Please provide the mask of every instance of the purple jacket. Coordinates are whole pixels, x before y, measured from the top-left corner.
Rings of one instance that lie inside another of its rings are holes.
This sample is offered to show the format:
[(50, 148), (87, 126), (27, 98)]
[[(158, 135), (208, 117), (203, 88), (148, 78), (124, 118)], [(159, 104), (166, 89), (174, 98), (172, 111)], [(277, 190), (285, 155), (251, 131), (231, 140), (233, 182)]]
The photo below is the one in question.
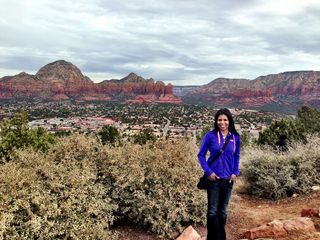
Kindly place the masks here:
[[(209, 166), (208, 164), (211, 160), (220, 150), (224, 144), (223, 134), (219, 131), (218, 133), (214, 131), (207, 132), (202, 141), (198, 155), (198, 159), (201, 166), (205, 174), (209, 176), (214, 172), (217, 176), (223, 179), (230, 179), (232, 174), (239, 175), (240, 171), (239, 172), (240, 152), (240, 136), (238, 135), (229, 133), (229, 137), (231, 138), (224, 151), (216, 161)], [(208, 151), (211, 153), (207, 161), (206, 156)]]

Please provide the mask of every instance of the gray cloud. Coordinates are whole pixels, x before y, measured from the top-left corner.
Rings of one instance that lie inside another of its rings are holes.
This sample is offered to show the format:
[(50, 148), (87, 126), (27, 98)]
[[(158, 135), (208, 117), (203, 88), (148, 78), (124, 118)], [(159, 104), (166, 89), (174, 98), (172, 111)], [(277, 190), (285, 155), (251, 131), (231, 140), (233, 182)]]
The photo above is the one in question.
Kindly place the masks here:
[(0, 0), (0, 29), (1, 33), (0, 38), (0, 77), (7, 73), (16, 74), (22, 71), (36, 72), (39, 68), (48, 63), (60, 59), (70, 61), (81, 69), (83, 73), (95, 81), (126, 76), (130, 72), (134, 72), (146, 78), (152, 78), (175, 84), (205, 84), (217, 77), (247, 78), (253, 79), (260, 75), (284, 71), (310, 69), (319, 70), (320, 62), (320, 33), (318, 29), (320, 24), (320, 2), (313, 0), (297, 1), (274, 0), (266, 1), (259, 0), (231, 1), (190, 0), (162, 1), (132, 0), (128, 1), (95, 0), (89, 1), (82, 0), (74, 1), (28, 0)]

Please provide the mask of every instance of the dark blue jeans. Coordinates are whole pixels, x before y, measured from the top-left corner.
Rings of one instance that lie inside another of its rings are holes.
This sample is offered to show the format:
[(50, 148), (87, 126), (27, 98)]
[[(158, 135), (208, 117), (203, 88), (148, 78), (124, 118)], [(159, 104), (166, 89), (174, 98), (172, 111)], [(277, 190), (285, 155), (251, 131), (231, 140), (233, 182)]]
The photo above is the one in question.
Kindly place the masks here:
[(213, 181), (207, 179), (209, 186), (207, 192), (208, 200), (207, 223), (207, 229), (208, 233), (207, 236), (207, 240), (226, 240), (226, 236), (225, 227), (227, 219), (227, 209), (233, 186), (233, 182), (230, 183), (229, 180), (222, 179), (218, 179)]

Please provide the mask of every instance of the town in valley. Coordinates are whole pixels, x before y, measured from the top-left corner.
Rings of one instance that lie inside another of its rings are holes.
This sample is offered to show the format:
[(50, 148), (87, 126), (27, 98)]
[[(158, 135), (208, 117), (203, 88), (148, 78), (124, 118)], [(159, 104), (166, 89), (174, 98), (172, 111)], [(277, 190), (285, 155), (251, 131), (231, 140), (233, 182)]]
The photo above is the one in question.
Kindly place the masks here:
[[(37, 127), (41, 127), (52, 133), (62, 134), (69, 134), (75, 132), (86, 134), (97, 132), (104, 126), (109, 125), (116, 127), (123, 136), (131, 136), (141, 131), (146, 128), (150, 128), (156, 137), (171, 139), (185, 137), (194, 137), (201, 133), (204, 129), (212, 129), (213, 120), (214, 113), (220, 108), (203, 105), (171, 104), (121, 104), (113, 102), (94, 102), (90, 103), (84, 102), (75, 103), (67, 102), (34, 102), (26, 101), (24, 102), (8, 102), (0, 104), (0, 115), (1, 119), (7, 118), (14, 115), (14, 113), (22, 109), (27, 111), (30, 119), (29, 126), (33, 128)], [(272, 112), (267, 112), (255, 110), (230, 108), (235, 118), (235, 126), (240, 133), (245, 132), (249, 133), (252, 137), (257, 138), (260, 131), (267, 127), (274, 120), (289, 116), (283, 114)]]

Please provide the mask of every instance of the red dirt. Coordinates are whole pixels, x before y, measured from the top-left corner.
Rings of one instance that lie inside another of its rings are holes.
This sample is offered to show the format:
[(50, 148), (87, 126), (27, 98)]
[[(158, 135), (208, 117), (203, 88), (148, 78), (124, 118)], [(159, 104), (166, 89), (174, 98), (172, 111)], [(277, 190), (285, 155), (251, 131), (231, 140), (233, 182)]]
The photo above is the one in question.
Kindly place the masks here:
[[(229, 210), (229, 214), (227, 226), (227, 230), (228, 240), (238, 240), (242, 238), (242, 234), (244, 231), (258, 226), (270, 222), (275, 219), (288, 219), (294, 217), (299, 217), (302, 209), (305, 208), (320, 208), (320, 192), (315, 192), (305, 196), (300, 196), (283, 200), (275, 201), (259, 199), (237, 193), (237, 188), (232, 197)], [(120, 240), (158, 240), (162, 239), (155, 235), (145, 231), (126, 226), (117, 229), (120, 233)], [(314, 219), (318, 232), (314, 234), (309, 234), (301, 232), (298, 232), (285, 238), (281, 238), (281, 240), (320, 240), (320, 218)], [(206, 235), (206, 228), (199, 226), (192, 226), (200, 233), (201, 237)]]

